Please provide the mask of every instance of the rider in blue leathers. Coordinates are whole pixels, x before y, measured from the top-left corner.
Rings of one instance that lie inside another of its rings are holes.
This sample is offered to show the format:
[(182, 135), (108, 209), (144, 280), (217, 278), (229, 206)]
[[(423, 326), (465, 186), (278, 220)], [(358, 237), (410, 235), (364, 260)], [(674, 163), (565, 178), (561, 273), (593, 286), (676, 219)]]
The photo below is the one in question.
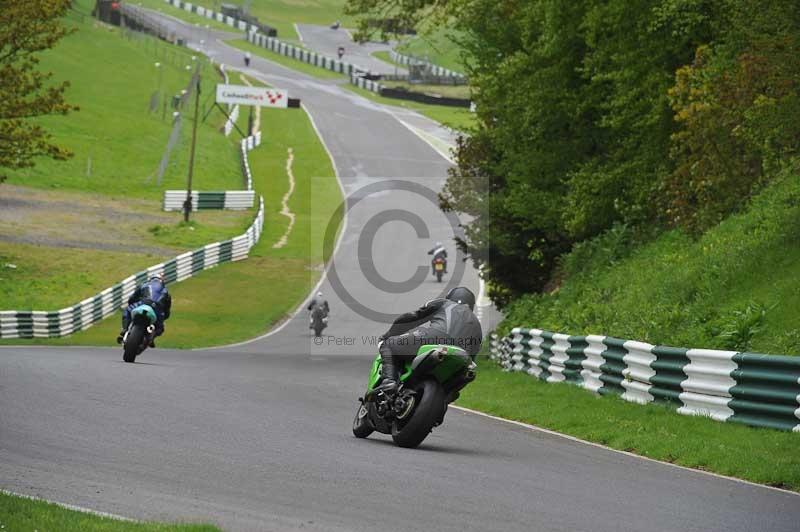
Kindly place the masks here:
[[(131, 311), (141, 304), (146, 304), (152, 307), (157, 315), (157, 320), (155, 324), (155, 337), (162, 335), (165, 329), (164, 325), (164, 321), (170, 317), (172, 300), (165, 283), (163, 274), (155, 274), (145, 283), (139, 286), (128, 299), (128, 307), (124, 310), (122, 318), (122, 328), (117, 338), (117, 343), (122, 343), (123, 337), (128, 328), (131, 318)], [(150, 347), (155, 347), (155, 342), (151, 340)]]

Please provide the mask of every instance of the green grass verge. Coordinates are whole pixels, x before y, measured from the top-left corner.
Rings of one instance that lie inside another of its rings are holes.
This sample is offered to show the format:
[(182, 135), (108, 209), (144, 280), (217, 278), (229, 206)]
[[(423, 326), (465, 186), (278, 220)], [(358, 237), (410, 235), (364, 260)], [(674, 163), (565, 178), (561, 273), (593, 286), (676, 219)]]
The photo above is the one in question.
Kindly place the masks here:
[(225, 24), (214, 19), (210, 19), (188, 11), (176, 7), (161, 0), (135, 0), (135, 4), (170, 15), (200, 27), (208, 27), (214, 29), (231, 32), (238, 32), (241, 31)]
[[(294, 26), (295, 23), (329, 25), (338, 19), (346, 27), (351, 26), (353, 22), (352, 18), (346, 16), (341, 12), (346, 0), (253, 0), (250, 4), (250, 13), (256, 16), (260, 22), (267, 24), (278, 29), (278, 36), (281, 40), (298, 39)], [(193, 3), (214, 9), (215, 3), (211, 0), (201, 0)]]
[[(306, 296), (318, 278), (321, 270), (323, 232), (341, 199), (340, 191), (331, 162), (303, 109), (264, 109), (261, 114), (264, 127), (262, 145), (249, 153), (256, 192), (264, 195), (266, 212), (263, 235), (247, 260), (223, 265), (180, 283), (169, 285), (173, 298), (173, 315), (167, 323), (167, 332), (158, 343), (159, 347), (190, 348), (225, 344), (248, 339), (265, 332), (295, 308)], [(109, 318), (91, 328), (65, 338), (28, 340), (24, 343), (56, 345), (116, 345), (113, 340), (119, 328), (119, 315)], [(289, 186), (285, 167), (289, 146), (294, 150), (293, 172), (297, 182), (288, 206), (297, 217), (287, 245), (279, 250), (272, 247), (286, 231), (288, 219), (280, 214), (281, 201)], [(0, 343), (20, 344), (20, 340), (0, 340)], [(118, 281), (136, 270), (132, 269), (113, 280)], [(333, 221), (340, 227), (341, 219)]]
[(380, 51), (376, 52), (373, 52), (371, 55), (384, 62), (393, 66), (405, 68), (404, 66), (396, 62), (391, 59), (389, 51)]
[(279, 54), (266, 49), (244, 40), (230, 40), (225, 42), (232, 46), (245, 51), (249, 51), (254, 54), (286, 67), (312, 76), (321, 79), (347, 79), (345, 75), (322, 68), (294, 59)]
[(470, 112), (468, 109), (455, 107), (431, 105), (410, 101), (383, 97), (375, 93), (349, 84), (342, 86), (362, 96), (375, 102), (391, 106), (399, 107), (416, 111), (423, 115), (448, 127), (461, 131), (467, 131), (475, 126), (477, 118), (475, 113)]
[[(172, 121), (170, 107), (162, 119), (163, 107), (153, 114), (148, 111), (151, 94), (161, 89), (167, 99), (185, 88), (191, 77), (186, 68), (198, 62), (204, 64), (201, 111), (212, 103), (215, 84), (219, 82), (218, 74), (199, 56), (193, 61), (191, 51), (147, 37), (123, 39), (119, 30), (87, 20), (77, 24), (78, 31), (64, 39), (52, 50), (42, 54), (42, 69), (53, 72), (56, 80), (70, 80), (72, 85), (67, 92), (68, 101), (80, 105), (80, 111), (64, 116), (43, 117), (39, 122), (53, 134), (54, 140), (73, 151), (75, 156), (66, 162), (40, 159), (34, 168), (9, 171), (9, 183), (34, 187), (97, 192), (122, 198), (135, 197), (160, 199), (163, 189), (185, 188), (192, 120), (184, 119), (181, 135), (160, 186), (154, 177), (171, 131)], [(225, 119), (216, 115), (198, 128), (197, 155), (195, 162), (195, 188), (207, 190), (237, 189), (241, 187), (238, 156), (234, 145), (220, 135), (217, 129)], [(186, 105), (185, 119), (193, 115), (193, 105)], [(81, 0), (82, 8), (89, 9), (87, 0)]]
[(206, 524), (170, 524), (146, 522), (129, 522), (68, 509), (52, 503), (15, 496), (0, 492), (0, 529), (11, 532), (32, 531), (36, 530), (47, 531), (74, 532), (219, 532), (219, 528)]
[(653, 404), (645, 406), (629, 403), (616, 396), (600, 397), (570, 384), (548, 384), (522, 373), (506, 373), (490, 360), (481, 359), (477, 379), (462, 392), (457, 404), (504, 418), (525, 422), (621, 450), (680, 465), (744, 479), (759, 483), (800, 491), (800, 457), (797, 452), (798, 434), (712, 421), (705, 418), (680, 415), (664, 406)]
[(800, 181), (796, 171), (786, 170), (742, 212), (727, 219), (695, 240), (675, 230), (638, 245), (635, 235), (621, 227), (578, 247), (563, 259), (564, 280), (558, 290), (550, 294), (525, 296), (508, 307), (502, 331), (514, 326), (529, 326), (572, 334), (601, 334), (670, 346), (737, 350), (800, 356), (800, 246)]
[(397, 46), (397, 52), (407, 55), (413, 55), (456, 72), (464, 72), (460, 56), (461, 48), (448, 37), (454, 32), (446, 28), (437, 28), (430, 31), (424, 32)]

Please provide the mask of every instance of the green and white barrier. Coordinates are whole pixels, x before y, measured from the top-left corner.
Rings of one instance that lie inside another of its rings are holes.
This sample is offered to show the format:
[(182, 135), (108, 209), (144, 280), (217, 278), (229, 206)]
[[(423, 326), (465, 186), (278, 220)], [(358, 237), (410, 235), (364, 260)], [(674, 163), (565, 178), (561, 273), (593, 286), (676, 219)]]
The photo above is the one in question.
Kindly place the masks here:
[(800, 432), (800, 357), (701, 349), (675, 348), (604, 336), (572, 336), (534, 329), (514, 328), (510, 336), (492, 339), (491, 357), (508, 371), (521, 371), (549, 383), (568, 382), (600, 394), (618, 394), (625, 400), (642, 404), (656, 402), (673, 405), (680, 414), (706, 416), (715, 420)]
[(369, 73), (368, 69), (354, 64), (329, 57), (313, 52), (304, 49), (254, 31), (249, 31), (247, 37), (249, 42), (278, 54), (324, 69), (351, 76), (362, 73)]
[(401, 54), (394, 50), (390, 50), (389, 54), (392, 61), (404, 66), (422, 64), (426, 66), (434, 76), (443, 77), (447, 77), (466, 78), (463, 74), (426, 61), (424, 61), (414, 57)]
[(168, 4), (191, 13), (195, 13), (200, 16), (214, 20), (245, 32), (250, 31), (258, 31), (261, 29), (257, 26), (246, 22), (200, 6), (196, 6), (190, 3), (179, 0), (164, 0)]
[[(259, 240), (263, 229), (264, 217), (264, 198), (259, 196), (259, 208), (254, 220), (245, 233), (229, 240), (210, 244), (198, 249), (184, 253), (168, 261), (152, 266), (129, 277), (109, 288), (72, 306), (56, 311), (24, 311), (12, 310), (0, 311), (0, 338), (44, 338), (65, 336), (88, 328), (99, 321), (119, 311), (138, 285), (146, 281), (152, 274), (163, 273), (167, 283), (181, 281), (207, 269), (215, 267), (222, 263), (247, 259), (250, 250)], [(242, 160), (244, 177), (248, 185), (248, 190), (236, 192), (253, 194), (252, 179), (246, 152), (260, 143), (260, 134), (242, 140)], [(186, 195), (186, 191), (182, 191), (181, 207)], [(193, 205), (198, 205), (197, 201), (193, 197)]]
[[(221, 191), (217, 192), (199, 191), (192, 191), (191, 195), (192, 199), (192, 211), (205, 210), (243, 210), (251, 208), (253, 206), (255, 194), (253, 190), (245, 190), (243, 191)], [(163, 206), (163, 211), (183, 211), (183, 203), (186, 199), (186, 190), (167, 190), (164, 195)]]
[(383, 86), (379, 83), (365, 78), (361, 76), (355, 75), (351, 75), (350, 80), (351, 84), (363, 89), (379, 94)]

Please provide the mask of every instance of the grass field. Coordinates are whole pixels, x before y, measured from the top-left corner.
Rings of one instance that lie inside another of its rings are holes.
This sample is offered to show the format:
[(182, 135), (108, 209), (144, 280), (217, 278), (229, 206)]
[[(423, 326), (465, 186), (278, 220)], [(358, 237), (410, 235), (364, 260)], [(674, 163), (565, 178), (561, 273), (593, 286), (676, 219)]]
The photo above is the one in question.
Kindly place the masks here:
[(15, 496), (0, 492), (0, 530), (11, 532), (55, 531), (64, 532), (219, 532), (219, 528), (206, 524), (170, 524), (146, 522), (129, 522), (68, 509), (52, 503)]
[[(246, 339), (265, 331), (301, 302), (320, 274), (321, 250), (312, 247), (313, 239), (321, 240), (320, 228), (333, 212), (340, 194), (331, 163), (304, 110), (264, 110), (263, 146), (249, 153), (255, 189), (266, 198), (265, 233), (247, 261), (225, 265), (170, 287), (176, 301), (163, 345), (167, 347), (195, 347)], [(102, 191), (112, 201), (125, 201), (117, 195), (137, 181), (137, 175), (150, 168), (151, 162), (141, 160), (128, 143), (117, 143), (117, 138), (143, 137), (142, 143), (160, 136), (144, 151), (156, 151), (154, 167), (169, 133), (169, 125), (142, 110), (140, 103), (146, 105), (150, 82), (141, 76), (132, 80), (116, 70), (110, 57), (123, 57), (139, 70), (149, 66), (154, 45), (124, 39), (103, 26), (84, 27), (63, 47), (51, 52), (47, 67), (65, 76), (73, 68), (73, 92), (83, 107), (82, 111), (49, 125), (61, 139), (70, 142), (75, 150), (92, 148), (96, 158), (113, 157), (124, 171), (104, 172), (96, 164), (90, 180), (76, 173), (76, 167), (46, 161), (27, 175), (15, 175), (12, 182), (50, 189), (59, 185), (58, 201), (77, 203), (91, 196), (86, 190)], [(166, 257), (162, 255), (4, 243), (0, 255), (0, 309), (55, 310), (75, 303)], [(178, 252), (242, 233), (255, 212), (194, 212), (191, 224), (179, 223), (181, 214), (156, 213), (162, 188), (179, 188), (183, 182), (188, 146), (180, 142), (175, 150), (174, 175), (168, 175), (160, 188), (154, 184), (139, 193), (130, 210), (141, 212), (143, 222), (130, 232), (131, 241), (139, 245), (154, 245)], [(224, 118), (214, 111), (200, 134), (194, 186), (203, 189), (242, 187), (236, 134), (227, 140), (215, 128)], [(110, 345), (116, 333), (120, 316), (114, 316), (86, 331), (67, 338), (25, 341), (29, 343)], [(294, 152), (295, 191), (288, 205), (298, 218), (286, 246), (278, 250), (271, 247), (286, 230), (287, 218), (279, 214), (282, 198), (289, 186), (285, 167), (290, 146)], [(121, 108), (90, 86), (103, 86), (109, 76), (108, 85), (127, 95)], [(311, 178), (330, 209), (311, 208)], [(76, 58), (96, 56), (113, 64), (105, 68), (91, 68)], [(100, 128), (109, 148), (99, 146), (93, 130)], [(238, 123), (243, 130), (247, 122), (247, 112), (242, 112)], [(173, 80), (178, 87), (184, 81), (178, 68)], [(97, 200), (96, 210), (114, 207)], [(83, 131), (88, 138), (84, 143), (74, 141)], [(155, 52), (171, 54), (177, 52), (156, 47)], [(209, 85), (201, 94), (214, 94)], [(206, 161), (211, 169), (199, 170)], [(1, 340), (7, 345), (21, 340)]]
[[(257, 17), (259, 21), (274, 27), (278, 30), (278, 37), (282, 40), (297, 40), (298, 36), (294, 27), (294, 23), (329, 25), (338, 20), (346, 27), (352, 26), (352, 19), (343, 15), (342, 10), (345, 0), (253, 0), (250, 4), (250, 13)], [(215, 4), (212, 0), (200, 0), (193, 3), (213, 9)]]
[(522, 373), (506, 373), (488, 359), (480, 359), (477, 379), (464, 390), (457, 404), (501, 417), (528, 423), (622, 450), (676, 464), (744, 479), (768, 485), (800, 491), (800, 457), (797, 452), (798, 434), (765, 429), (758, 429), (730, 423), (719, 423), (700, 417), (683, 416), (658, 404), (644, 406), (633, 404), (615, 396), (600, 397), (570, 384), (547, 384)]
[[(239, 33), (239, 30), (225, 24), (214, 19), (210, 19), (174, 6), (162, 0), (136, 0), (135, 4), (140, 4), (144, 7), (170, 15), (200, 27), (207, 27), (219, 30)], [(212, 4), (211, 9), (215, 8)]]
[(412, 55), (457, 72), (464, 72), (460, 54), (461, 48), (448, 36), (453, 34), (452, 30), (438, 28), (423, 32), (399, 45), (397, 51), (406, 55)]

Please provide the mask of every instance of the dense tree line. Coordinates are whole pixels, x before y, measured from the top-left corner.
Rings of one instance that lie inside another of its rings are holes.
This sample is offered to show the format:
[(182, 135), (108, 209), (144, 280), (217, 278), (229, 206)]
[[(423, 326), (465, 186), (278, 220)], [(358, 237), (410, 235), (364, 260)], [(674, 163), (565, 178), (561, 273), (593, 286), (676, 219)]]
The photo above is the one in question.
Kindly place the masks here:
[(457, 28), (478, 111), (479, 126), (458, 144), (458, 163), (441, 195), (442, 205), (474, 216), (462, 245), (483, 268), (496, 302), (502, 304), (519, 293), (543, 290), (551, 279), (561, 256), (579, 242), (596, 237), (618, 224), (649, 231), (676, 226), (698, 235), (740, 207), (782, 165), (787, 164), (800, 148), (800, 1), (787, 0), (349, 0), (348, 9), (367, 18), (391, 17), (409, 25), (431, 21)]

